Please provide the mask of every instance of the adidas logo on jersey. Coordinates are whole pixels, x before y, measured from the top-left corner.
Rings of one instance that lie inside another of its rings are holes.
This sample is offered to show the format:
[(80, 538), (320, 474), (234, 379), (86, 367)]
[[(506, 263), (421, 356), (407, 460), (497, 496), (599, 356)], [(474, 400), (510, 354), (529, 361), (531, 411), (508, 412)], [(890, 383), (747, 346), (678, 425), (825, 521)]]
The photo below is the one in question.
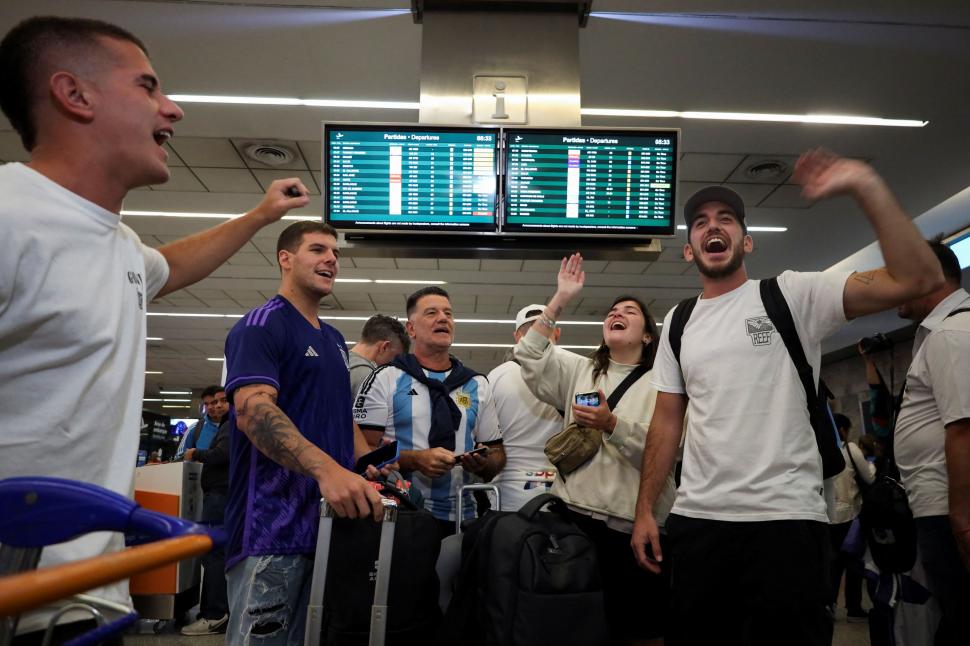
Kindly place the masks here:
[(418, 395), (418, 394), (415, 389), (412, 388), (408, 394), (410, 396), (414, 396)]
[(318, 354), (312, 346), (308, 346), (305, 356), (310, 357), (316, 357), (320, 356)]

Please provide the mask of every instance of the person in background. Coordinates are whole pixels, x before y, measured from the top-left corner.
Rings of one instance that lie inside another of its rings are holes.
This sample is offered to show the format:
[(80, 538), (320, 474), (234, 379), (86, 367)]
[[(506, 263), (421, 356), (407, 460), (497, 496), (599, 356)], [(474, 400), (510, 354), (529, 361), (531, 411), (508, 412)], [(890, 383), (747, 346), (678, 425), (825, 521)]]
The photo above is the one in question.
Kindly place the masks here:
[[(508, 353), (505, 361), (489, 373), (488, 380), (492, 387), (493, 398), (506, 453), (506, 467), (491, 481), (500, 488), (501, 511), (516, 511), (535, 496), (548, 490), (555, 478), (556, 471), (544, 453), (544, 447), (549, 438), (562, 430), (563, 414), (555, 407), (538, 400), (522, 378), (520, 363), (514, 358), (514, 349)], [(544, 305), (536, 304), (524, 307), (517, 313), (513, 336), (518, 344), (542, 313)], [(558, 342), (561, 330), (557, 328), (550, 339), (551, 345)]]
[(862, 578), (863, 564), (841, 550), (853, 522), (861, 511), (862, 497), (858, 480), (870, 485), (874, 480), (876, 473), (874, 465), (867, 461), (861, 449), (848, 439), (852, 421), (842, 414), (836, 412), (833, 416), (841, 442), (841, 449), (847, 466), (841, 473), (825, 481), (828, 525), (833, 557), (831, 565), (831, 599), (830, 606), (833, 616), (843, 574), (845, 578), (844, 594), (847, 620), (851, 622), (858, 621), (867, 621), (868, 613), (862, 609)]
[(203, 449), (209, 448), (221, 425), (225, 420), (229, 411), (229, 404), (224, 389), (220, 386), (208, 386), (201, 394), (203, 413), (200, 419), (185, 435), (184, 442), (178, 453), (183, 456), (187, 451), (194, 448)]
[[(413, 342), (412, 353), (398, 356), (390, 363), (377, 369), (362, 384), (353, 409), (354, 416), (371, 446), (379, 446), (383, 440), (399, 442), (401, 472), (422, 495), (425, 507), (435, 516), (442, 538), (455, 532), (456, 502), (460, 487), (476, 476), (486, 480), (501, 471), (506, 461), (489, 382), (485, 377), (466, 367), (449, 353), (455, 335), (453, 311), (448, 293), (439, 287), (429, 286), (414, 292), (406, 301), (407, 331)], [(463, 506), (462, 517), (469, 518), (473, 513), (470, 500)], [(475, 448), (485, 448), (484, 454), (469, 454)]]
[(351, 348), (349, 358), (349, 367), (351, 386), (351, 398), (356, 397), (361, 384), (377, 367), (387, 364), (397, 355), (408, 352), (410, 348), (410, 340), (402, 323), (393, 317), (377, 314), (366, 321), (363, 327), (358, 342)]
[[(666, 630), (669, 580), (664, 576), (655, 577), (639, 569), (629, 548), (644, 445), (657, 394), (650, 382), (658, 332), (653, 318), (641, 300), (631, 296), (616, 297), (602, 325), (603, 341), (590, 358), (557, 350), (552, 342), (565, 308), (581, 292), (585, 279), (582, 256), (578, 253), (562, 260), (555, 293), (514, 349), (525, 383), (539, 400), (564, 411), (563, 429), (574, 423), (602, 432), (597, 452), (589, 460), (568, 474), (558, 473), (551, 491), (567, 503), (573, 521), (594, 541), (603, 582), (605, 610), (613, 644), (662, 644)], [(673, 469), (669, 466), (663, 476), (664, 490), (651, 511), (658, 525), (663, 525), (674, 499)], [(596, 392), (600, 403), (595, 406), (577, 404), (575, 395)], [(611, 411), (607, 400), (624, 382), (628, 388)]]
[[(203, 494), (201, 522), (215, 529), (223, 530), (229, 479), (229, 406), (224, 387), (213, 385), (204, 389), (201, 396), (204, 408), (204, 417), (193, 430), (192, 435), (196, 438), (195, 445), (185, 451), (183, 460), (198, 462), (203, 465), (201, 477), (201, 486)], [(225, 547), (216, 547), (201, 557), (203, 572), (198, 620), (180, 629), (183, 635), (194, 636), (222, 633), (226, 630), (229, 612), (225, 571)], [(202, 424), (215, 426), (215, 433), (208, 437), (205, 428), (198, 430)]]
[[(130, 32), (108, 23), (87, 18), (31, 17), (11, 29), (0, 43), (0, 107), (30, 154), (29, 163), (8, 163), (0, 167), (0, 442), (0, 478), (44, 475), (87, 482), (128, 497), (132, 493), (145, 379), (147, 303), (205, 278), (250, 240), (256, 232), (277, 221), (291, 209), (308, 205), (308, 189), (296, 178), (275, 180), (254, 210), (209, 229), (154, 249), (144, 245), (120, 215), (125, 196), (135, 188), (166, 183), (170, 177), (166, 146), (184, 112), (163, 93), (144, 44)], [(40, 568), (124, 549), (122, 534), (101, 532), (43, 549)], [(59, 643), (92, 622), (85, 613), (67, 613), (53, 639)], [(52, 612), (42, 610), (21, 617), (17, 631), (32, 633), (38, 642)], [(90, 592), (94, 596), (129, 605), (127, 580)]]
[(899, 307), (899, 316), (918, 322), (914, 343), (912, 362), (907, 373), (902, 402), (894, 431), (894, 454), (916, 523), (919, 552), (931, 591), (939, 603), (943, 616), (936, 637), (936, 646), (963, 645), (970, 643), (970, 483), (970, 296), (961, 286), (961, 268), (955, 252), (935, 239), (928, 244), (942, 268), (946, 280), (941, 287), (925, 296), (908, 301)]

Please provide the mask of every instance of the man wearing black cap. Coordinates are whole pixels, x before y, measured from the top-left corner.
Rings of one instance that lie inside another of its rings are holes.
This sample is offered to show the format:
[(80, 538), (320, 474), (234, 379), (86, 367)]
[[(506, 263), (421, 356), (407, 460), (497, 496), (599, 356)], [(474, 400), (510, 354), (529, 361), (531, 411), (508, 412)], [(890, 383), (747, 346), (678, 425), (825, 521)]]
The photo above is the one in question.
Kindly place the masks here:
[[(679, 363), (670, 344), (671, 311), (666, 317), (652, 379), (659, 392), (646, 444), (632, 545), (641, 566), (656, 573), (663, 558), (672, 560), (673, 625), (676, 643), (829, 644), (832, 626), (824, 608), (828, 602), (828, 541), (821, 463), (806, 405), (806, 395), (791, 358), (762, 303), (758, 281), (748, 280), (743, 257), (753, 250), (753, 240), (747, 233), (743, 200), (731, 190), (717, 186), (704, 188), (688, 200), (684, 212), (689, 234), (683, 254), (700, 272), (703, 291), (682, 331)], [(821, 340), (855, 317), (887, 309), (937, 288), (943, 280), (938, 262), (879, 176), (867, 164), (815, 150), (800, 158), (794, 174), (808, 200), (844, 195), (854, 198), (874, 227), (887, 267), (853, 274), (835, 272), (805, 273), (786, 271), (777, 278), (816, 380), (820, 369)], [(681, 487), (666, 525), (670, 549), (662, 554), (658, 529), (650, 511), (674, 462), (688, 409)]]

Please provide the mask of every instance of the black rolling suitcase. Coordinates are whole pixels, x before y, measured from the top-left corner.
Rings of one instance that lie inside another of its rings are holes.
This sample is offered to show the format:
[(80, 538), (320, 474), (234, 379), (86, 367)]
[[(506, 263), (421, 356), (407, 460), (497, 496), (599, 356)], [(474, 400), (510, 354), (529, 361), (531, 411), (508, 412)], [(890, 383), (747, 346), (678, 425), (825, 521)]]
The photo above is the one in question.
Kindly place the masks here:
[(430, 643), (433, 639), (440, 621), (438, 603), (438, 584), (435, 567), (440, 545), (436, 523), (430, 513), (414, 507), (404, 495), (395, 495), (400, 501), (384, 498), (385, 512), (384, 521), (378, 525), (371, 520), (335, 518), (331, 508), (323, 499), (320, 504), (321, 516), (308, 609), (305, 645), (347, 646), (368, 644), (374, 646)]

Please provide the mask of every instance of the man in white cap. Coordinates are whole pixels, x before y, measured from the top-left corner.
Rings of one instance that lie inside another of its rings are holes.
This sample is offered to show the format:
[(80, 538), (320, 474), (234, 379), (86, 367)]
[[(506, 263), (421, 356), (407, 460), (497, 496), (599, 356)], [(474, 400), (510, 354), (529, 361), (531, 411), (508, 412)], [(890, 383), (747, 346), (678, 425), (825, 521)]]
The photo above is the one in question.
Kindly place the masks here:
[[(491, 371), (488, 377), (499, 422), (503, 435), (506, 454), (506, 466), (492, 481), (499, 486), (502, 511), (516, 511), (535, 496), (548, 490), (555, 478), (555, 470), (546, 457), (543, 449), (549, 438), (563, 429), (563, 415), (553, 407), (538, 400), (529, 390), (521, 375), (520, 367), (509, 352), (506, 361)], [(545, 305), (533, 304), (523, 308), (517, 313), (513, 335), (517, 344), (543, 312)], [(553, 343), (558, 342), (560, 331), (557, 327), (552, 338)]]

